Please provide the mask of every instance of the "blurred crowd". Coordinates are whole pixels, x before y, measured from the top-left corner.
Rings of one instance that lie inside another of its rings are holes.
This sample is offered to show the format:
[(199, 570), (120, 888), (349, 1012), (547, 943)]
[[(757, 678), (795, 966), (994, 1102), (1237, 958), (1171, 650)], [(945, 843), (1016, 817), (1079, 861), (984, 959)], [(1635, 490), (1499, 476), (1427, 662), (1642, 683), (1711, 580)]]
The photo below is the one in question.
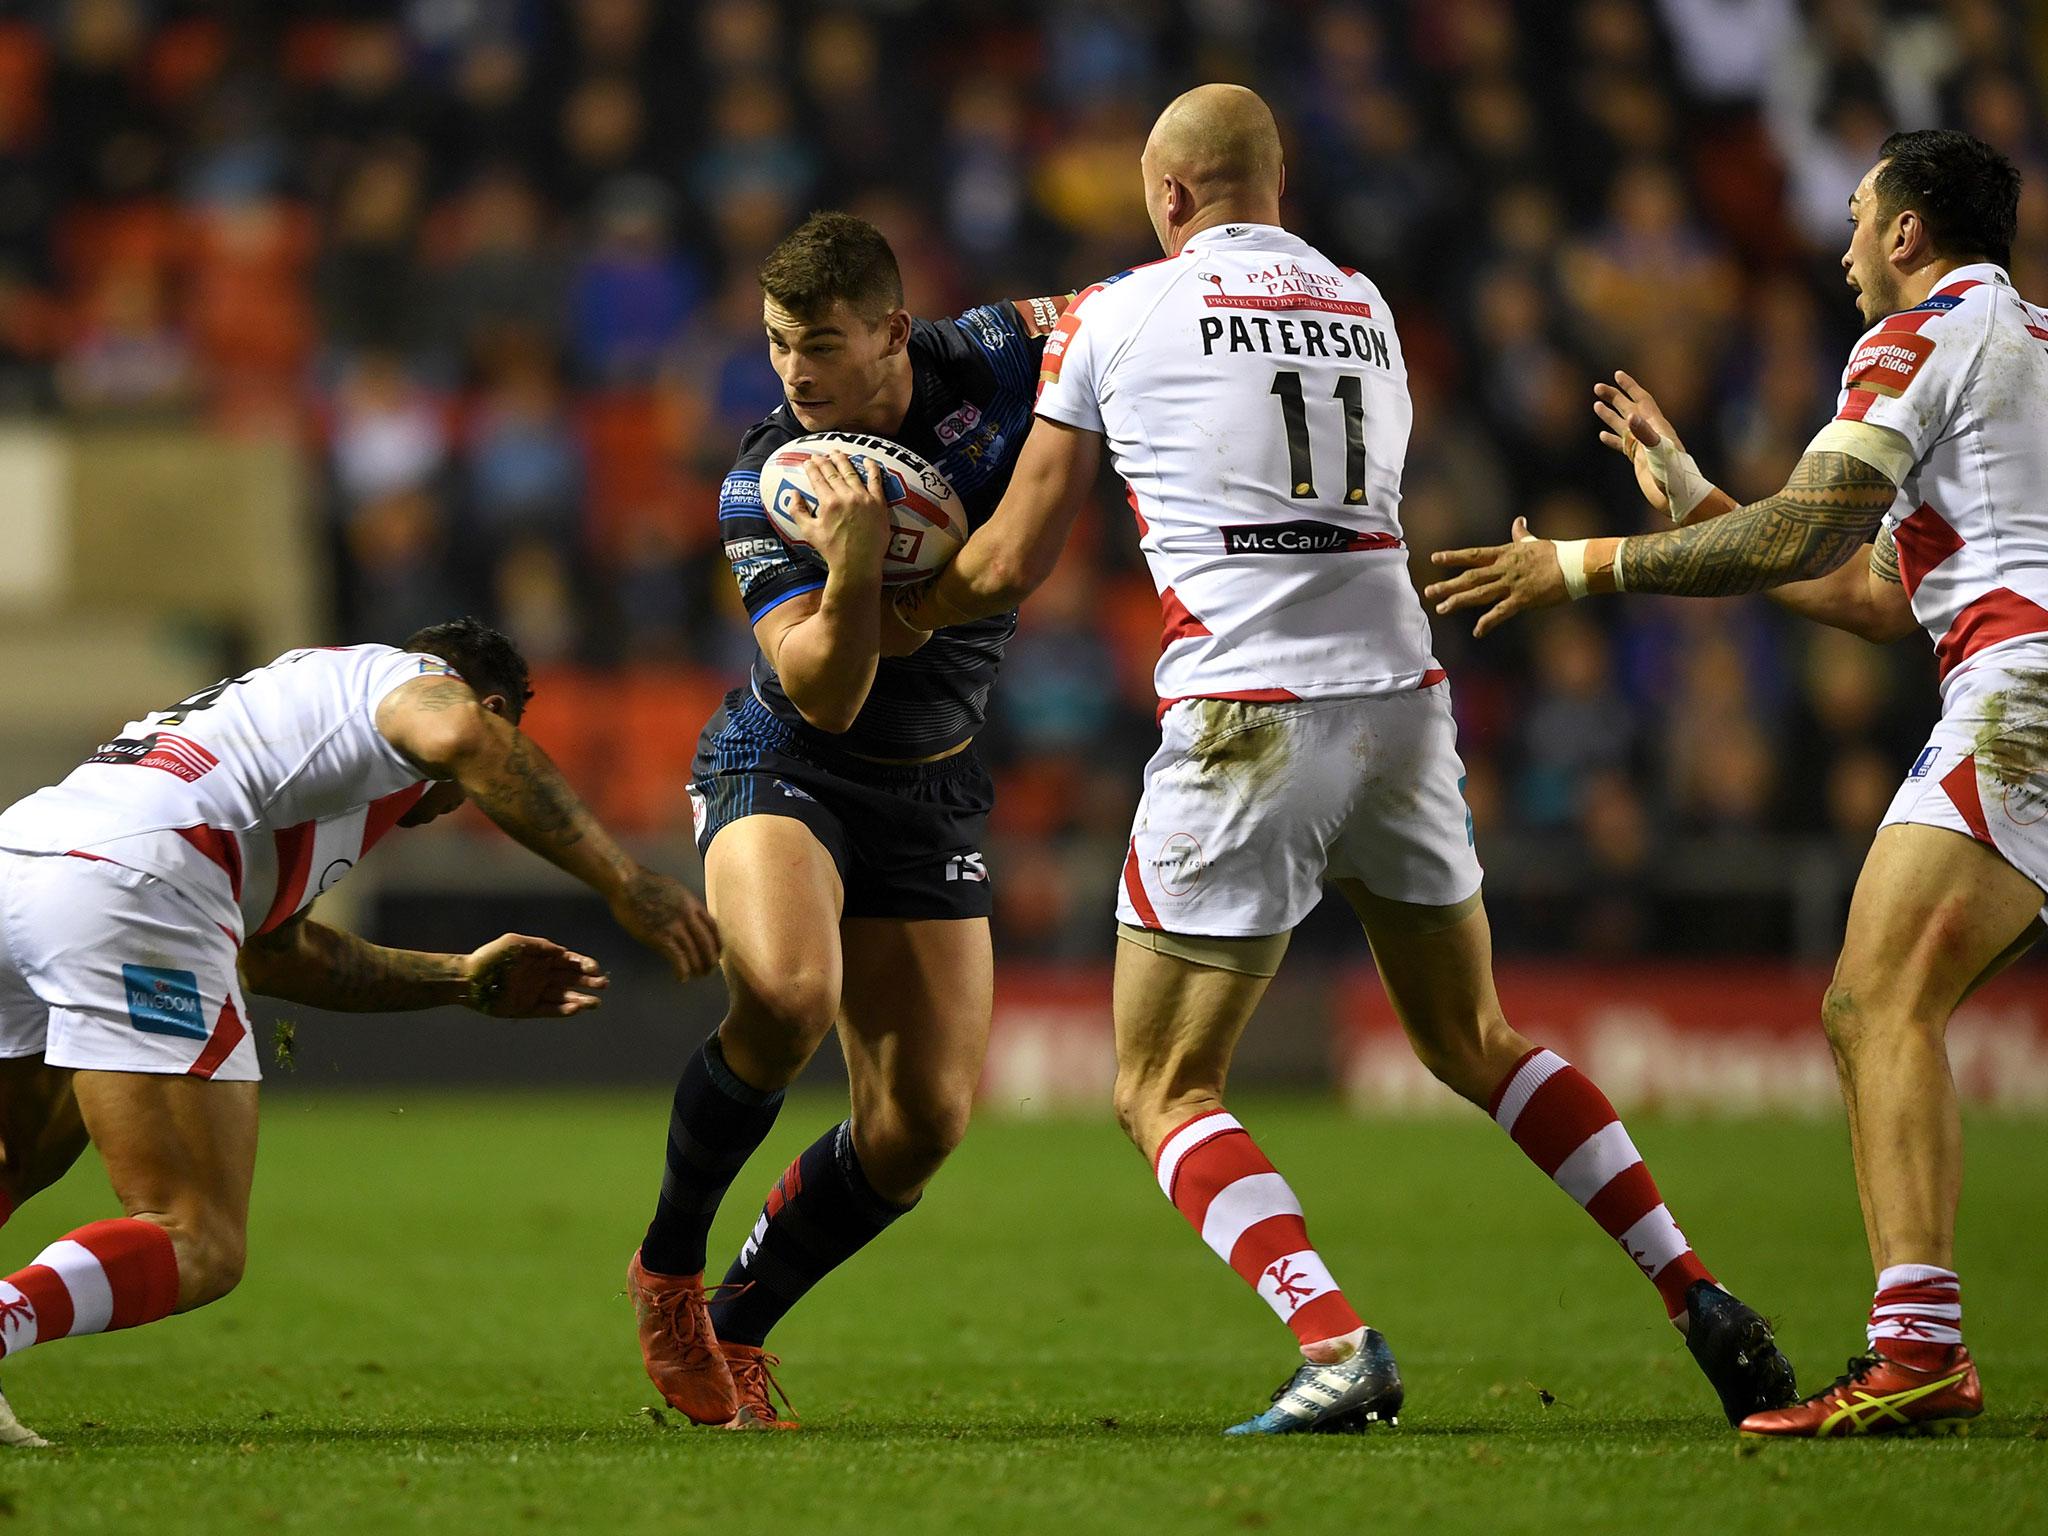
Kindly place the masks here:
[[(26, 0), (0, 18), (0, 408), (293, 435), (313, 466), (332, 561), (336, 634), (387, 639), (457, 610), (486, 613), (518, 637), (540, 672), (536, 722), (615, 817), (646, 831), (688, 826), (681, 786), (695, 730), (752, 650), (716, 536), (715, 491), (743, 430), (780, 400), (760, 339), (756, 263), (811, 208), (852, 208), (891, 236), (918, 313), (1068, 289), (1157, 254), (1140, 205), (1136, 158), (1152, 116), (1174, 92), (1205, 79), (1241, 79), (1268, 95), (1289, 139), (1288, 221), (1386, 290), (1410, 360), (1417, 411), (1402, 513), (1414, 553), (1500, 538), (1516, 512), (1557, 537), (1630, 529), (1645, 517), (1623, 465), (1596, 443), (1589, 384), (1622, 366), (1653, 388), (1707, 472), (1741, 499), (1773, 491), (1826, 415), (1857, 319), (1839, 269), (1849, 193), (1892, 128), (1960, 125), (2012, 155), (2028, 181), (2013, 275), (2024, 293), (2048, 295), (2048, 26), (2017, 0), (462, 0), (369, 5), (276, 0)], [(1479, 642), (1441, 622), (1482, 844), (1571, 871), (1575, 900), (1499, 902), (1503, 942), (1621, 952), (1703, 946), (1671, 848), (1770, 849), (1781, 835), (1861, 850), (1934, 713), (1931, 664), (1918, 640), (1885, 651), (1796, 625), (1765, 604), (1625, 601), (1552, 614)], [(1057, 578), (1027, 609), (986, 741), (1003, 797), (990, 854), (1008, 954), (1097, 954), (1105, 945), (1107, 903), (1152, 726), (1158, 610), (1118, 497), (1108, 493)], [(1782, 923), (1732, 942), (1781, 946)]]

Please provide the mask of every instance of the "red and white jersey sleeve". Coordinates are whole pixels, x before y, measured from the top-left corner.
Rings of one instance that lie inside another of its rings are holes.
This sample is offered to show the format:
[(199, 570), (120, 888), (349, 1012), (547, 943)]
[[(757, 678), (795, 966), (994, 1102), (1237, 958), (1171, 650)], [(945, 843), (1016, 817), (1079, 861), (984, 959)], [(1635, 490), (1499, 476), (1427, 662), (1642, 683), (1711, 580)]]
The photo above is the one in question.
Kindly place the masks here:
[(1383, 297), (1370, 281), (1275, 225), (1233, 224), (1199, 232), (1178, 257), (1139, 267), (1083, 291), (1046, 342), (1036, 413), (1049, 420), (1102, 434), (1127, 490), (1164, 613), (1164, 639), (1154, 679), (1162, 701), (1196, 697), (1267, 700), (1375, 695), (1417, 688), (1437, 678), (1427, 620), (1408, 575), (1398, 512), (1412, 412), (1399, 340)]
[(1884, 318), (1861, 339), (1844, 373), (1837, 418), (1885, 427), (1905, 437), (1914, 461), (1885, 520), (1897, 544), (1902, 578), (1916, 616), (1934, 642), (1944, 686), (1960, 670), (1990, 653), (2030, 646), (2048, 651), (2048, 376), (2048, 314), (2018, 298), (2005, 271), (1990, 263), (1956, 269), (1922, 305)]
[(390, 691), (421, 675), (452, 672), (441, 658), (376, 645), (291, 651), (269, 664), (132, 722), (57, 785), (36, 792), (0, 813), (0, 847), (22, 852), (87, 854), (152, 874), (185, 894), (237, 941), (278, 926), (339, 880), (425, 794), (429, 782), (385, 739), (374, 723), (377, 706)]

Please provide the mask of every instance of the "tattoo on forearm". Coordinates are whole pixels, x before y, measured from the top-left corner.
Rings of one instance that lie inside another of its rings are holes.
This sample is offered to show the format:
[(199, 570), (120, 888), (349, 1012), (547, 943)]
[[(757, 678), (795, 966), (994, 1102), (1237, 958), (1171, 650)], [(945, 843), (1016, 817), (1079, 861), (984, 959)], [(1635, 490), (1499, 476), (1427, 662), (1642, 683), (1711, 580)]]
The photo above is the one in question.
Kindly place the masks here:
[(543, 845), (542, 850), (564, 851), (585, 839), (590, 814), (543, 752), (526, 737), (515, 733), (502, 760), (480, 772), (477, 782), (465, 784), (478, 806), (494, 821), (510, 830), (515, 828)]
[(322, 924), (307, 922), (294, 925), (292, 945), (267, 954), (258, 948), (244, 952), (251, 965), (251, 985), (265, 994), (323, 1008), (346, 1012), (404, 1011), (455, 1001), (448, 988), (460, 976), (457, 957), (387, 948)]
[(1881, 579), (1896, 585), (1903, 585), (1898, 551), (1893, 537), (1889, 530), (1882, 530), (1873, 546), (1869, 561), (1871, 571)]
[(1714, 520), (1655, 534), (1630, 537), (1621, 548), (1623, 586), (1627, 591), (1692, 596), (1731, 596), (1830, 573), (1868, 541), (1897, 494), (1894, 485), (1876, 469), (1840, 451), (1804, 454), (1782, 492)]

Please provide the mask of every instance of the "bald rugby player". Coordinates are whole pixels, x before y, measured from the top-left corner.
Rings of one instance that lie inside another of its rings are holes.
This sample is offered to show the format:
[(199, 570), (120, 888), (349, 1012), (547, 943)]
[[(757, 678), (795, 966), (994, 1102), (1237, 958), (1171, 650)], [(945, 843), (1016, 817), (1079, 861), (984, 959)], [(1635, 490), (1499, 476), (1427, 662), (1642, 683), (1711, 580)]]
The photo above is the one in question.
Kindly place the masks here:
[(1033, 432), (1003, 503), (946, 570), (900, 604), (912, 627), (956, 623), (1016, 605), (1050, 574), (1106, 449), (1126, 482), (1165, 615), (1165, 646), (1156, 671), (1162, 726), (1122, 873), (1114, 995), (1117, 1115), (1175, 1206), (1296, 1335), (1303, 1361), (1265, 1409), (1230, 1431), (1253, 1435), (1350, 1428), (1394, 1417), (1405, 1393), (1393, 1356), (1310, 1243), (1298, 1200), (1223, 1101), (1230, 1058), (1297, 925), (1333, 883), (1359, 915), (1389, 995), (1419, 1057), (1447, 1086), (1481, 1107), (1625, 1249), (1653, 1283), (1731, 1419), (1792, 1400), (1793, 1375), (1761, 1317), (1718, 1286), (1685, 1239), (1609, 1101), (1585, 1075), (1508, 1026), (1490, 978), (1490, 940), (1446, 681), (1406, 568), (1397, 506), (1411, 413), (1399, 338), (1379, 289), (1283, 228), (1281, 140), (1266, 104), (1241, 87), (1211, 84), (1176, 99), (1157, 120), (1140, 160), (1145, 204), (1166, 258), (1085, 289), (1048, 342)]

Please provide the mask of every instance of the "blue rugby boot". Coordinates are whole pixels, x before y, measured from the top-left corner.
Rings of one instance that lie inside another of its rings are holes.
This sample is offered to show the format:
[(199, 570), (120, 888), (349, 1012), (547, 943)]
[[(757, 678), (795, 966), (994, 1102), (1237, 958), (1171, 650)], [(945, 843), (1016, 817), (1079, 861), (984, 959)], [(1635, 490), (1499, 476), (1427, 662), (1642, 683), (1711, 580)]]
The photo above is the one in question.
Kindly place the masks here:
[(1332, 1364), (1304, 1363), (1272, 1396), (1272, 1406), (1255, 1417), (1225, 1430), (1226, 1435), (1268, 1435), (1292, 1433), (1361, 1433), (1374, 1424), (1396, 1425), (1405, 1394), (1396, 1364), (1385, 1339), (1377, 1330), (1366, 1328), (1361, 1346), (1346, 1360)]
[(1687, 1320), (1686, 1345), (1717, 1394), (1730, 1424), (1739, 1426), (1748, 1415), (1784, 1408), (1798, 1400), (1794, 1365), (1778, 1350), (1769, 1323), (1750, 1307), (1712, 1283), (1704, 1280), (1695, 1282), (1686, 1293)]

